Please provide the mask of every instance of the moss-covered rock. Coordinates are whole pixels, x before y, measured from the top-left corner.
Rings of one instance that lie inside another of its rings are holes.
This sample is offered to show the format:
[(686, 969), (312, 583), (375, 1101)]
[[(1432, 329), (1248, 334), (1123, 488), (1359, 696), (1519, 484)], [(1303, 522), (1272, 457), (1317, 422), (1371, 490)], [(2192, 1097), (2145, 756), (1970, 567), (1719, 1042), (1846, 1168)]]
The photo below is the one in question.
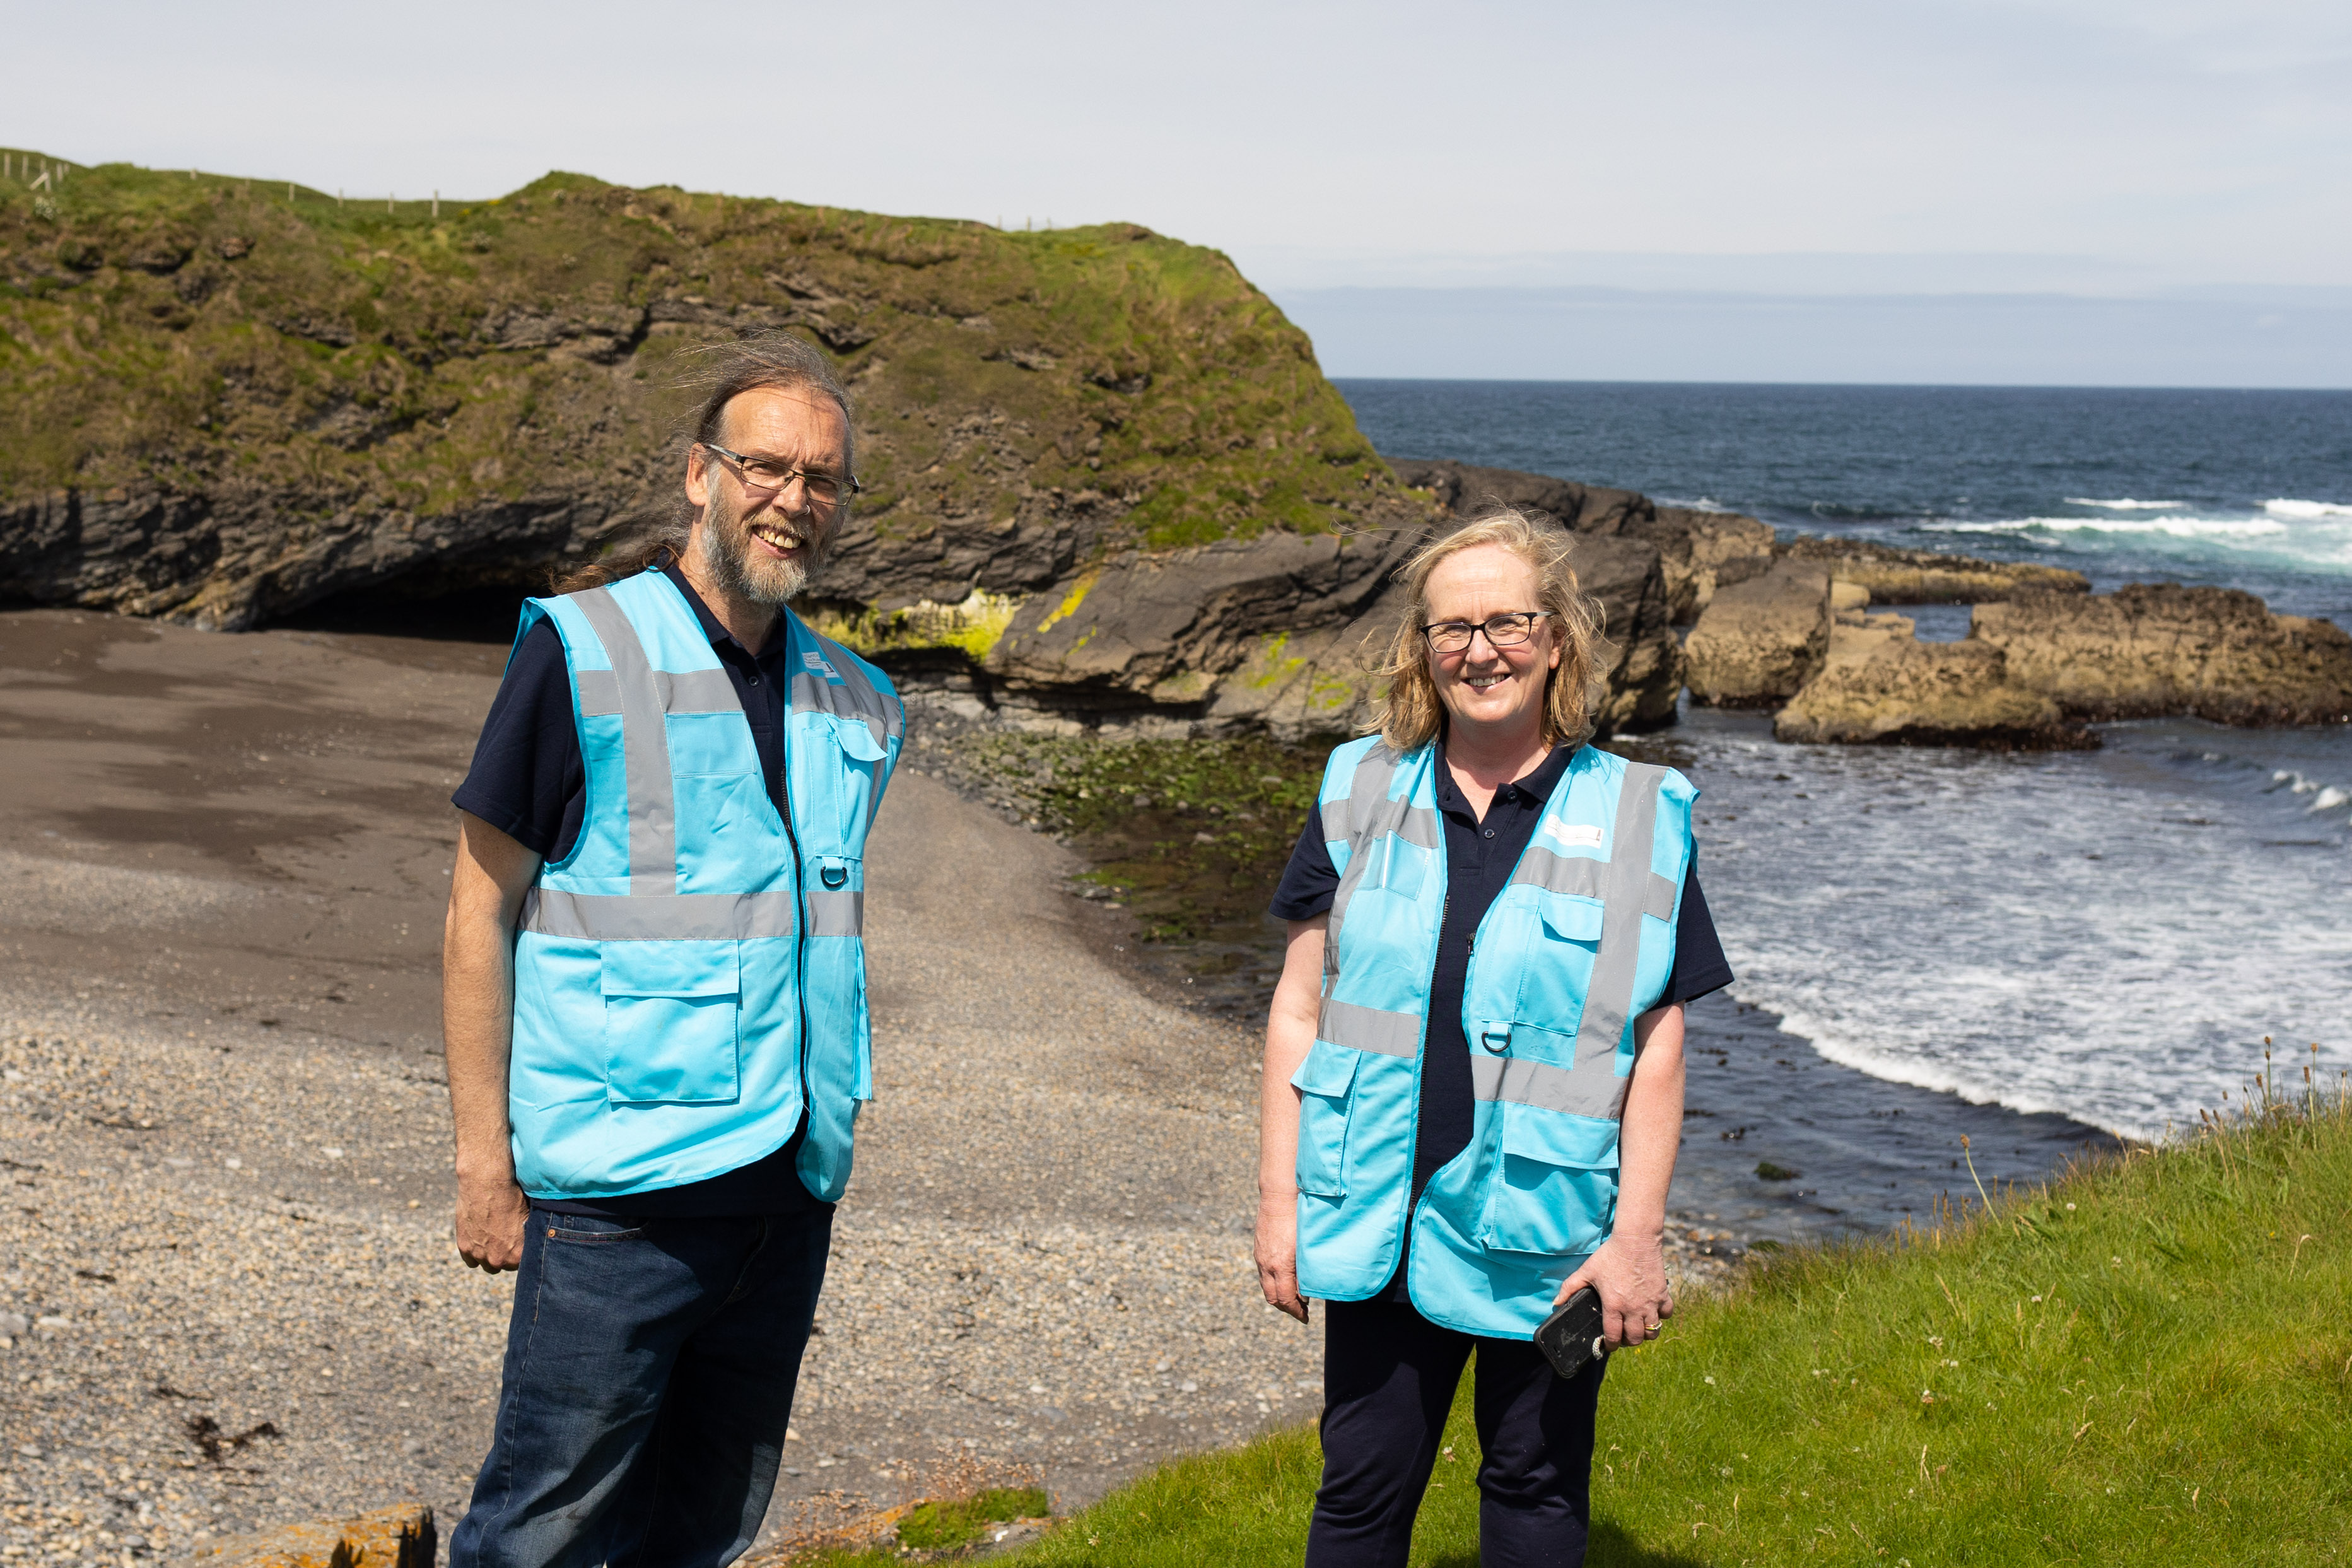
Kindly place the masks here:
[(644, 508), (669, 504), (677, 476), (662, 447), (681, 409), (679, 351), (761, 327), (800, 331), (833, 353), (856, 400), (864, 497), (821, 587), (836, 615), (904, 644), (938, 626), (958, 649), (1003, 628), (919, 609), (1043, 594), (1113, 553), (1411, 522), (1426, 514), (1371, 451), (1300, 331), (1222, 255), (1124, 224), (1040, 234), (551, 174), (496, 202), (353, 204), (283, 184), (107, 166), (78, 172), (51, 193), (0, 184), (0, 594), (243, 627), (342, 589), (532, 582), (597, 550)]

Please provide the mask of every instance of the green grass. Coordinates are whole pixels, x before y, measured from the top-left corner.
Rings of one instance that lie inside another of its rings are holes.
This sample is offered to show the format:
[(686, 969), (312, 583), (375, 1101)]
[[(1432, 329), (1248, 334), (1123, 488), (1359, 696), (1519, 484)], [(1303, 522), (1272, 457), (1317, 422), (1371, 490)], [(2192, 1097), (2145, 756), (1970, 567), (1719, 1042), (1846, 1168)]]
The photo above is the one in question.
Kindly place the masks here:
[(901, 1545), (919, 1550), (933, 1550), (971, 1545), (984, 1540), (993, 1523), (1044, 1517), (1050, 1510), (1047, 1496), (1041, 1488), (992, 1488), (959, 1500), (928, 1500), (916, 1504), (898, 1523), (895, 1531)]
[[(1612, 1361), (1601, 1400), (1593, 1564), (2037, 1564), (2330, 1563), (2352, 1556), (2352, 1118), (2342, 1098), (2267, 1108), (2179, 1144), (2073, 1173), (2039, 1191), (1993, 1194), (1994, 1210), (1875, 1244), (1785, 1253), (1739, 1295), (1685, 1305), (1664, 1341)], [(1166, 1465), (1005, 1560), (1031, 1568), (1279, 1563), (1297, 1561), (1319, 1461), (1311, 1428)], [(1413, 1563), (1466, 1568), (1476, 1562), (1475, 1441), (1460, 1404), (1422, 1511)]]

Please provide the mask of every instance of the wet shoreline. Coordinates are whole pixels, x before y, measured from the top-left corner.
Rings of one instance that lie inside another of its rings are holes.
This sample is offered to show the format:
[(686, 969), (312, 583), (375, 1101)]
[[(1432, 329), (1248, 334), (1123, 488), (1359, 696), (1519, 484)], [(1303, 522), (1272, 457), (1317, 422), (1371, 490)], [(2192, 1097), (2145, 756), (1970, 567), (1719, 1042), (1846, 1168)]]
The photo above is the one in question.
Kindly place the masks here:
[[(1885, 1234), (1948, 1205), (1961, 1209), (1979, 1204), (1978, 1190), (2044, 1181), (2077, 1160), (2120, 1153), (2127, 1141), (2067, 1116), (2027, 1113), (1883, 1078), (1826, 1059), (1806, 1037), (1783, 1030), (1780, 1016), (1738, 1000), (1738, 986), (1694, 1003), (1687, 1015), (1688, 1083), (1685, 1131), (1668, 1210), (1700, 1257), (1738, 1262), (1755, 1242), (1781, 1247)], [(1282, 925), (1255, 910), (1274, 877), (1262, 853), (1255, 868), (1265, 885), (1204, 894), (1194, 936), (1151, 940), (1168, 885), (1134, 893), (1116, 880), (1072, 884), (1093, 906), (1078, 923), (1099, 955), (1160, 1000), (1252, 1029), (1259, 1028), (1280, 963)], [(999, 752), (980, 765), (972, 749), (982, 737), (1018, 732), (1016, 721), (948, 708), (946, 699), (919, 689), (909, 695), (919, 741), (908, 762), (975, 803), (1042, 833), (1055, 831), (1049, 784), (1042, 789)], [(1064, 832), (1061, 839), (1093, 862), (1095, 879), (1112, 879), (1157, 854), (1182, 853), (1197, 820), (1147, 823), (1140, 814), (1116, 834)], [(1692, 771), (1697, 759), (1674, 730), (1609, 743), (1632, 755)], [(1221, 860), (1202, 867), (1202, 878), (1222, 880), (1233, 869)], [(1307, 748), (1292, 748), (1301, 766), (1318, 760)]]

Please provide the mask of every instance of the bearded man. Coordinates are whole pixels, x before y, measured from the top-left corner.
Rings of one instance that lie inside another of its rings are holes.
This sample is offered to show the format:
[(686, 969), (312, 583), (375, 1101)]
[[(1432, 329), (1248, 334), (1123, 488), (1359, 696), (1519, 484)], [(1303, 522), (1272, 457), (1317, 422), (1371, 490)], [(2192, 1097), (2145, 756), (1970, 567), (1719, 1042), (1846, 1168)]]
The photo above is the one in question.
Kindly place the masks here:
[(675, 523), (526, 604), (520, 635), (457, 804), (461, 828), (445, 941), (445, 1037), (456, 1134), (457, 1249), (469, 1267), (520, 1271), (491, 1447), (451, 1547), (452, 1567), (723, 1565), (747, 1550), (765, 1516), (827, 1256), (832, 1212), (850, 1173), (853, 1122), (872, 1082), (862, 937), (864, 840), (900, 748), (904, 713), (886, 677), (785, 608), (845, 519), (856, 486), (847, 398), (819, 352), (779, 334), (711, 350), (708, 390), (685, 451), (683, 506)]

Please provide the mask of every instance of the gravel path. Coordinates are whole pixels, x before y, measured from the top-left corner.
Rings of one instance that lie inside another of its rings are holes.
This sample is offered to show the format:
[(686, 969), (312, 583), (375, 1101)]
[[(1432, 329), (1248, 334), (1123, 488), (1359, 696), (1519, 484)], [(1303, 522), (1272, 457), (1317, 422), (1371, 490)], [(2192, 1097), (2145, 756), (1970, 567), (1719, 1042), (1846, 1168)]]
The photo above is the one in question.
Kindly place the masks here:
[[(464, 1269), (448, 1244), (445, 1089), (415, 1001), (427, 990), (439, 889), (417, 874), (415, 843), (436, 832), (433, 776), (370, 814), (384, 857), (316, 855), (317, 875), (219, 856), (152, 869), (68, 809), (114, 765), (102, 745), (83, 760), (54, 745), (21, 798), (0, 848), (23, 865), (0, 937), (20, 959), (0, 995), (0, 1563), (170, 1559), (269, 1523), (417, 1498), (455, 1521), (485, 1444), (510, 1285)], [(865, 1121), (769, 1534), (854, 1508), (906, 1501), (938, 1474), (1038, 1474), (1066, 1508), (1172, 1454), (1309, 1417), (1317, 1407), (1319, 1340), (1257, 1300), (1249, 1258), (1255, 1037), (1150, 992), (1119, 963), (1120, 915), (1066, 896), (1070, 853), (910, 771), (895, 784), (871, 849), (867, 880), (879, 1096)], [(255, 984), (215, 984), (232, 963), (299, 979), (300, 931), (251, 932), (254, 908), (331, 907), (342, 890), (369, 900), (378, 1002), (294, 997), (256, 1017)], [(339, 661), (376, 668), (380, 657), (318, 637), (221, 638), (142, 628), (132, 656), (195, 659), (233, 644), (249, 688), (331, 684)], [(495, 657), (405, 683), (404, 735), (465, 733), (491, 694)], [(364, 734), (319, 762), (280, 752), (272, 770), (289, 796), (317, 802)], [(144, 957), (74, 973), (64, 957), (75, 934), (99, 927)], [(72, 725), (123, 723), (101, 690), (75, 705)], [(20, 647), (53, 616), (0, 616)], [(1696, 1272), (1720, 1271), (1697, 1237), (1676, 1236)], [(0, 708), (14, 734), (64, 722)], [(193, 753), (207, 743), (191, 724), (175, 743)]]

